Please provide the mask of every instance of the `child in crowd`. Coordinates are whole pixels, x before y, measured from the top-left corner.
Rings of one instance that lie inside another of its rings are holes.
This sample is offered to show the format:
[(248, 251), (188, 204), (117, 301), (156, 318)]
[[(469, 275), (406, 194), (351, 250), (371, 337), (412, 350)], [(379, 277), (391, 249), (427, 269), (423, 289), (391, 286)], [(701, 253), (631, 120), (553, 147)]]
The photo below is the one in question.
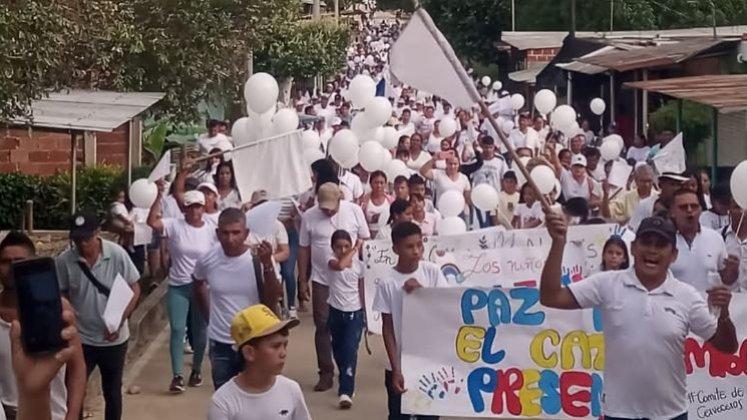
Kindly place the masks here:
[(286, 361), (289, 330), (298, 325), (300, 321), (296, 319), (281, 320), (265, 305), (257, 304), (244, 309), (233, 320), (231, 326), (231, 334), (244, 365), (240, 373), (217, 390), (212, 397), (208, 420), (232, 420), (236, 419), (249, 420), (309, 420), (310, 416), (299, 384), (281, 374)]
[(630, 264), (627, 246), (621, 237), (617, 235), (613, 235), (604, 243), (602, 254), (602, 258), (601, 271), (620, 270), (628, 269)]
[(512, 224), (514, 228), (521, 229), (535, 228), (541, 225), (543, 220), (543, 213), (540, 202), (537, 200), (536, 193), (532, 187), (527, 183), (525, 183), (520, 190), (520, 196), (519, 203), (516, 207)]
[(396, 200), (397, 199), (409, 200), (408, 178), (402, 175), (398, 175), (394, 180), (393, 185), (393, 189)]
[(363, 301), (363, 268), (361, 263), (357, 258), (359, 248), (354, 245), (348, 232), (344, 230), (337, 230), (332, 234), (331, 245), (335, 256), (328, 261), (329, 267), (332, 271), (329, 281), (329, 297), (327, 301), (329, 308), (328, 324), (331, 336), (332, 351), (339, 373), (339, 386), (338, 390), (339, 404), (340, 409), (348, 409), (352, 407), (352, 397), (354, 393), (358, 349), (364, 324)]
[(389, 420), (422, 420), (439, 418), (434, 416), (411, 416), (401, 414), (401, 394), (405, 392), (404, 378), (401, 371), (402, 330), (403, 318), (402, 314), (404, 293), (410, 293), (420, 287), (447, 287), (447, 282), (442, 272), (435, 264), (422, 260), (424, 250), (422, 233), (419, 227), (410, 221), (395, 225), (392, 232), (393, 249), (398, 258), (396, 265), (388, 270), (380, 279), (373, 305), (373, 309), (380, 312), (382, 316), (384, 342), (390, 366), (385, 372), (385, 385), (387, 389)]
[(393, 227), (397, 224), (403, 222), (413, 222), (413, 211), (409, 201), (398, 199), (390, 204), (389, 213), (389, 217), (386, 225), (380, 227), (375, 238), (376, 239), (390, 239)]
[(134, 252), (133, 246), (134, 240), (134, 224), (132, 219), (126, 206), (126, 194), (124, 189), (120, 188), (114, 192), (114, 200), (111, 205), (110, 210), (111, 227), (119, 234), (120, 241), (120, 245), (130, 252)]

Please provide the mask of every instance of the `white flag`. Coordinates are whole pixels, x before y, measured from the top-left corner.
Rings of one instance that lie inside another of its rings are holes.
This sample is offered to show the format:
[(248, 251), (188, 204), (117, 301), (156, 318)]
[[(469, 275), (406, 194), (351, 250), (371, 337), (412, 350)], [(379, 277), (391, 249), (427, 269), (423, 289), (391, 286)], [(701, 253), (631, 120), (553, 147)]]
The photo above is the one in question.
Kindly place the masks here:
[(167, 150), (163, 155), (157, 164), (153, 169), (150, 174), (148, 178), (149, 181), (154, 182), (165, 177), (170, 174), (171, 170), (171, 150)]
[(251, 146), (236, 148), (232, 151), (233, 157), (233, 165), (238, 189), (243, 201), (248, 201), (254, 191), (265, 189), (271, 197), (278, 198), (286, 197), (304, 192), (311, 187), (310, 169), (303, 156), (303, 144), (301, 140), (301, 129), (286, 134), (258, 141)]
[(415, 11), (390, 51), (389, 55), (390, 71), (400, 82), (413, 86), (419, 90), (429, 92), (448, 100), (453, 106), (468, 109), (479, 100), (475, 95), (476, 89), (468, 89), (460, 79), (456, 66), (463, 70), (448, 42), (433, 23), (430, 17), (424, 9), (420, 8)]
[(680, 132), (668, 143), (664, 147), (660, 149), (652, 159), (659, 174), (666, 172), (671, 172), (679, 174), (686, 170), (686, 154), (683, 143), (683, 134)]

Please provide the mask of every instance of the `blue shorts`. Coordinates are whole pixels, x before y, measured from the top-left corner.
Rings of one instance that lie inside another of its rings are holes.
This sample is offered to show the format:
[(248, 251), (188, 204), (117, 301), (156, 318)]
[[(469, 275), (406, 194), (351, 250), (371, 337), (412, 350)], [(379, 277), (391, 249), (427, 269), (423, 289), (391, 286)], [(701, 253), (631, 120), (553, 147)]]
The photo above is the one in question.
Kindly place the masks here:
[(162, 238), (160, 234), (153, 232), (152, 239), (150, 243), (149, 243), (147, 247), (147, 251), (155, 251), (161, 248), (160, 247), (160, 246)]

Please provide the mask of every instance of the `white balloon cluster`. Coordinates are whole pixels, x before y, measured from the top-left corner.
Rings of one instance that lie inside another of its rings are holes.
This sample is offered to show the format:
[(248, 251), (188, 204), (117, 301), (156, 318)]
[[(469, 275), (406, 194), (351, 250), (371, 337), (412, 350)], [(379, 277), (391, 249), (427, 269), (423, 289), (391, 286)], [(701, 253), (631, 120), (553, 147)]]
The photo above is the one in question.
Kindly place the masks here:
[(273, 76), (267, 73), (255, 73), (246, 82), (244, 88), (244, 95), (247, 105), (247, 117), (238, 118), (232, 126), (231, 135), (236, 146), (250, 143), (259, 139), (292, 131), (298, 128), (299, 118), (295, 110), (286, 108), (277, 110), (277, 104), (279, 92), (279, 85)]
[(129, 189), (129, 196), (130, 200), (135, 207), (142, 208), (150, 208), (156, 200), (158, 193), (158, 189), (156, 184), (146, 178), (136, 180), (132, 183)]
[(614, 160), (620, 157), (620, 153), (621, 153), (624, 147), (624, 142), (621, 136), (616, 134), (612, 134), (603, 138), (602, 143), (600, 147), (600, 153), (603, 160), (606, 161)]

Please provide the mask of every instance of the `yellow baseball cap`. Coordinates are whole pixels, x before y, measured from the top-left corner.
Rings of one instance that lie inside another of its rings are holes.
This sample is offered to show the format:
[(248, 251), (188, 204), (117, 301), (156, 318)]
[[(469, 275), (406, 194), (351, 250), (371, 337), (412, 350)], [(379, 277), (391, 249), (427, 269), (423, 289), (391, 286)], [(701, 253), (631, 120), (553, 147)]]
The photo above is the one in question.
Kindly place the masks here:
[(256, 338), (265, 337), (287, 328), (289, 329), (299, 325), (300, 321), (297, 319), (291, 319), (282, 321), (266, 306), (262, 304), (257, 304), (244, 309), (235, 316), (231, 324), (231, 335), (237, 348), (239, 348), (251, 340)]

